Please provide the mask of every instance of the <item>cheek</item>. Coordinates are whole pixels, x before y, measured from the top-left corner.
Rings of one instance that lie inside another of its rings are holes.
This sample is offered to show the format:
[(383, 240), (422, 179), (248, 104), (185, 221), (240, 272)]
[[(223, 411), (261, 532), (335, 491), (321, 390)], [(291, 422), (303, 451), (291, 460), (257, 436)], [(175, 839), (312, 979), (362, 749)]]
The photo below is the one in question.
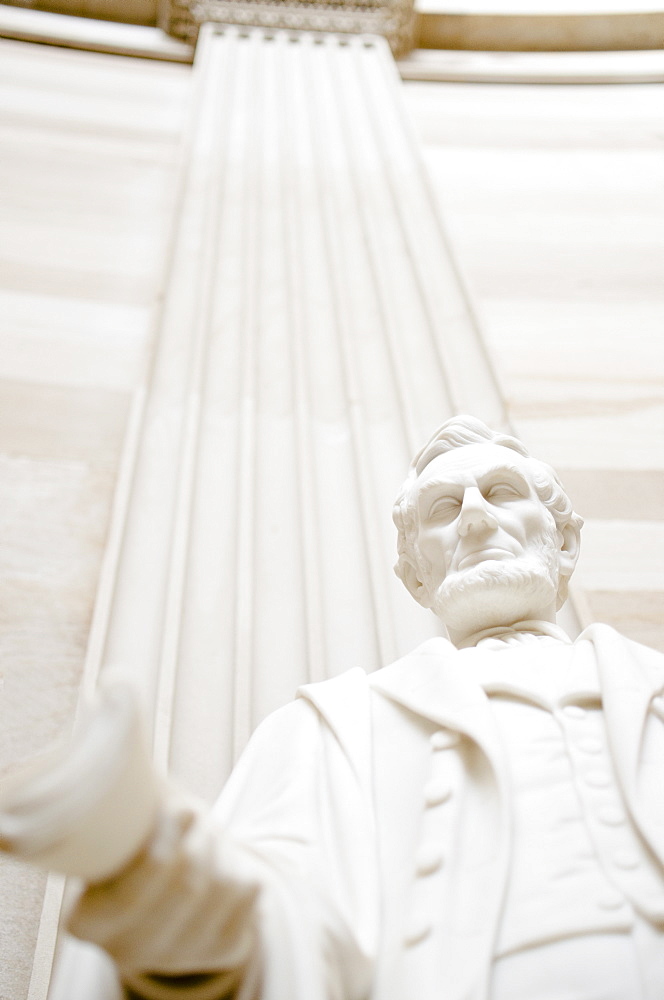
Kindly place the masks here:
[(421, 531), (418, 537), (418, 546), (421, 554), (432, 569), (446, 571), (452, 550), (453, 541), (450, 537), (450, 532), (442, 528), (434, 530)]
[(548, 511), (539, 506), (524, 513), (521, 519), (522, 531), (526, 541), (533, 541), (544, 538), (550, 541), (557, 547), (558, 545), (558, 531), (554, 520), (552, 516)]

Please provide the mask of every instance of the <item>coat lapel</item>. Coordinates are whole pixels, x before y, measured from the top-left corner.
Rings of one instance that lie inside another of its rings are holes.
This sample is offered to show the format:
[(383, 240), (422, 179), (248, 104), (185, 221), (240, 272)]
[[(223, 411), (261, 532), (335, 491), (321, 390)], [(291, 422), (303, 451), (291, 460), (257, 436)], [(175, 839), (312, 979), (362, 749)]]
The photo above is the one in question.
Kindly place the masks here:
[[(438, 970), (428, 981), (419, 983), (418, 997), (432, 997), (444, 977), (451, 995), (476, 1000), (485, 999), (490, 960), (495, 948), (495, 940), (509, 866), (510, 822), (509, 796), (503, 750), (488, 698), (479, 684), (467, 676), (460, 654), (446, 639), (431, 639), (407, 656), (370, 677), (370, 684), (378, 692), (426, 720), (467, 737), (484, 752), (496, 785), (496, 796), (489, 795), (484, 803), (485, 814), (493, 832), (496, 853), (490, 867), (483, 869), (480, 882), (477, 871), (464, 867), (468, 898), (473, 904), (456, 913), (456, 927), (446, 926), (444, 939), (435, 939), (429, 946), (436, 950), (426, 968)], [(472, 656), (475, 651), (466, 650), (462, 657)], [(497, 811), (492, 813), (490, 802)]]
[(625, 639), (607, 625), (592, 625), (582, 633), (577, 642), (578, 655), (585, 655), (590, 643), (594, 649), (600, 682), (608, 738), (612, 757), (625, 802), (637, 827), (655, 854), (664, 865), (664, 848), (660, 832), (654, 829), (648, 804), (639, 793), (639, 781), (640, 757), (644, 733), (653, 700), (664, 689), (664, 661), (661, 654)]

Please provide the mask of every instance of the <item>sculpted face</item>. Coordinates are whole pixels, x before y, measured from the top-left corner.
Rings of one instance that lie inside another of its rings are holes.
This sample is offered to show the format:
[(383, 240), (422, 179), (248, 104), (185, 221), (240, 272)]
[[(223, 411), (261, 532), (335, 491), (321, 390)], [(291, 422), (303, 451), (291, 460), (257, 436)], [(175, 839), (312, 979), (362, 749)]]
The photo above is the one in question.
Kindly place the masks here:
[(438, 456), (424, 468), (414, 486), (419, 524), (417, 542), (426, 597), (424, 601), (444, 620), (453, 639), (480, 629), (530, 619), (555, 621), (560, 549), (564, 543), (551, 514), (540, 500), (533, 485), (531, 460), (506, 447), (488, 443), (467, 445)]

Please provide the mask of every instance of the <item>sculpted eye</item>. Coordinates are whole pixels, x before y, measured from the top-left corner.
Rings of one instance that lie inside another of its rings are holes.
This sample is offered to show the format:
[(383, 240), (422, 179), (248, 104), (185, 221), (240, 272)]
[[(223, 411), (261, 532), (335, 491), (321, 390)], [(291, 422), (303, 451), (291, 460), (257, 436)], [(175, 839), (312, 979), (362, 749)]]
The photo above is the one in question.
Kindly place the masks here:
[(451, 520), (456, 517), (460, 508), (460, 502), (453, 497), (446, 497), (440, 499), (434, 503), (429, 511), (428, 516), (429, 520), (437, 520), (442, 521), (447, 520)]
[(523, 494), (516, 486), (508, 483), (500, 483), (493, 486), (486, 494), (488, 500), (496, 501), (522, 498)]

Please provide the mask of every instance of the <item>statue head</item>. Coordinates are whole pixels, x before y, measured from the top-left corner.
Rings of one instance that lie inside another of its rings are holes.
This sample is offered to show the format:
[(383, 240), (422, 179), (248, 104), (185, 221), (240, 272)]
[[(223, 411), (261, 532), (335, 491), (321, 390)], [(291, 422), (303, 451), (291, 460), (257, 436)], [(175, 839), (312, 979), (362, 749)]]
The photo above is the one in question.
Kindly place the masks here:
[(535, 618), (555, 621), (555, 612), (566, 600), (568, 582), (577, 561), (582, 520), (576, 513), (553, 468), (531, 456), (523, 444), (512, 436), (495, 432), (475, 417), (457, 416), (444, 423), (416, 456), (395, 503), (393, 515), (398, 532), (398, 560), (394, 570), (418, 603), (435, 611), (448, 628), (452, 638), (460, 638), (477, 630)]

